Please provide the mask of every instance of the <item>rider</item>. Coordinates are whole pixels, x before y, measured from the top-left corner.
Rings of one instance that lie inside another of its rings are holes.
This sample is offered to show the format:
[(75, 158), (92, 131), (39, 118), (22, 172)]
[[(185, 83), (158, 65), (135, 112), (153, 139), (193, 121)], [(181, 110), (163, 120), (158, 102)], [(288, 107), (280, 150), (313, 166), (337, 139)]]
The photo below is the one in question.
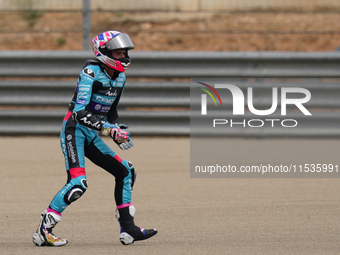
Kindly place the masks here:
[(67, 172), (67, 183), (55, 196), (48, 207), (41, 215), (41, 220), (37, 230), (33, 237), (33, 243), (39, 246), (59, 246), (66, 245), (68, 240), (59, 238), (52, 233), (52, 229), (61, 219), (61, 214), (67, 206), (81, 197), (88, 188), (88, 184), (85, 169), (85, 156), (94, 163), (114, 176), (116, 181), (114, 196), (117, 208), (116, 216), (120, 224), (120, 239), (123, 244), (130, 244), (136, 241), (144, 240), (158, 233), (156, 229), (145, 230), (134, 225), (135, 208), (131, 203), (131, 195), (136, 176), (133, 164), (129, 161), (121, 159), (109, 146), (104, 143), (98, 134), (109, 135), (122, 150), (130, 149), (134, 144), (125, 130), (128, 127), (123, 124), (117, 124), (118, 113), (117, 108), (120, 98), (123, 92), (126, 78), (124, 72), (130, 64), (131, 60), (128, 54), (128, 50), (133, 50), (134, 46), (128, 35), (117, 31), (107, 31), (97, 36), (92, 40), (94, 53), (97, 60), (87, 60), (82, 68), (74, 94), (63, 122), (63, 126), (60, 136), (61, 147), (65, 158), (65, 164)]

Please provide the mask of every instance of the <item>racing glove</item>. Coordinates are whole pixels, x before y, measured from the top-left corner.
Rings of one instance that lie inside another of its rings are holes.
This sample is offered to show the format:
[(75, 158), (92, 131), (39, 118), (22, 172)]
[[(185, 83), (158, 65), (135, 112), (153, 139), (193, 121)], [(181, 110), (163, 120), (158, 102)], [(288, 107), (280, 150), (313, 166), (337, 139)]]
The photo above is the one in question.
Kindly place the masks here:
[(129, 136), (129, 133), (126, 131), (124, 131), (120, 128), (118, 126), (107, 123), (105, 123), (104, 125), (103, 123), (102, 130), (99, 132), (104, 135), (109, 135), (113, 140), (122, 150), (126, 150), (132, 147), (133, 145), (133, 143)]
[[(126, 150), (129, 149), (135, 145), (133, 143), (130, 137), (129, 140), (126, 141), (120, 145), (120, 147), (122, 150)], [(116, 123), (114, 124), (119, 127), (121, 129), (128, 129), (128, 126), (124, 124), (120, 124)]]

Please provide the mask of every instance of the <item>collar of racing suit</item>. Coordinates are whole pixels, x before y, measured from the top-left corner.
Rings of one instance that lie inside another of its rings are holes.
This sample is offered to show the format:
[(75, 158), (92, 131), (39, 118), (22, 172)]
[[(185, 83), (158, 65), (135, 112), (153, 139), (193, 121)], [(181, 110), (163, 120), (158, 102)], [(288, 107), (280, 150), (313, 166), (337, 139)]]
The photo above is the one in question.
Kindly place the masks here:
[(104, 65), (101, 65), (100, 67), (103, 72), (104, 72), (107, 77), (113, 80), (117, 79), (120, 73), (120, 72), (114, 69), (113, 68), (114, 72), (113, 76), (110, 76), (106, 70)]

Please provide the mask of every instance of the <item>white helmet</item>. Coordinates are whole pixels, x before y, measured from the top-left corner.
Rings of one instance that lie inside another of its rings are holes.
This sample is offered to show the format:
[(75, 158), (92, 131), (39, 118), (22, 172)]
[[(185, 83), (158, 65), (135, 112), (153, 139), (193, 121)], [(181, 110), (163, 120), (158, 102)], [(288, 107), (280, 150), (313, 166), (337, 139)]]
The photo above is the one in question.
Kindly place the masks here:
[[(98, 36), (94, 37), (92, 41), (94, 54), (99, 61), (108, 66), (120, 72), (124, 72), (130, 64), (131, 60), (128, 54), (128, 50), (134, 49), (134, 46), (130, 38), (127, 34), (122, 33), (118, 31), (108, 31), (98, 35)], [(126, 49), (125, 57), (120, 59), (113, 59), (111, 51), (117, 49)]]

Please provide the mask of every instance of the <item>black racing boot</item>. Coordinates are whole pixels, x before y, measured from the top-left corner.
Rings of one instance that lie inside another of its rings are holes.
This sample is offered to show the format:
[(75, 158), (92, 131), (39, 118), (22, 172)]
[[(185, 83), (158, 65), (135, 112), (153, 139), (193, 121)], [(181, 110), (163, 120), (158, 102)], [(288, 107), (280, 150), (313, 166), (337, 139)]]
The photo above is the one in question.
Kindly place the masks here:
[(131, 205), (116, 210), (116, 217), (120, 224), (121, 229), (120, 236), (120, 240), (122, 244), (126, 245), (131, 244), (135, 241), (139, 241), (147, 239), (157, 234), (157, 230), (155, 229), (144, 229), (136, 226), (134, 223), (135, 207)]

